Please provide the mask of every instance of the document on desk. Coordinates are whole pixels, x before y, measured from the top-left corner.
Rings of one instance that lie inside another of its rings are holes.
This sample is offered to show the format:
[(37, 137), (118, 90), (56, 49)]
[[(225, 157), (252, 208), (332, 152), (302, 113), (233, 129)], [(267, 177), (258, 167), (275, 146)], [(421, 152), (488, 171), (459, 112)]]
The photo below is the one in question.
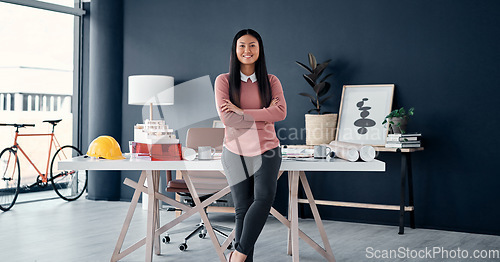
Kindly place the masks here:
[(284, 161), (293, 161), (310, 162), (315, 162), (324, 161), (324, 159), (307, 158), (287, 158), (285, 157), (281, 159)]
[(283, 159), (288, 158), (309, 158), (313, 157), (314, 149), (304, 148), (290, 148), (283, 146), (281, 150), (282, 152)]

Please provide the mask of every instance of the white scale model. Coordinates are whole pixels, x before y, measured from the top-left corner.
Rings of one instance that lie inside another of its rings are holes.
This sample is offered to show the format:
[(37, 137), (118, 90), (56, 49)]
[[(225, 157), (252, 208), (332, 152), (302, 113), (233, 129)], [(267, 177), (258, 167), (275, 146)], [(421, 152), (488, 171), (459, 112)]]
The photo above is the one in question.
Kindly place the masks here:
[(180, 139), (177, 139), (173, 129), (169, 129), (164, 120), (151, 120), (147, 119), (144, 124), (136, 124), (134, 127), (134, 141), (139, 143), (152, 144), (178, 144)]

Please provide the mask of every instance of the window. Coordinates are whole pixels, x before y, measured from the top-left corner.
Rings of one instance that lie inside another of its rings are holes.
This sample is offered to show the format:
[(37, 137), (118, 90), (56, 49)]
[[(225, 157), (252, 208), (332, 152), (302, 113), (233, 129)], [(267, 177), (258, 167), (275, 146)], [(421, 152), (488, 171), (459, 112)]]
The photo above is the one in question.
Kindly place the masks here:
[(75, 3), (75, 0), (41, 0), (39, 1), (50, 3), (56, 4), (69, 7), (74, 7)]
[[(75, 0), (47, 0), (50, 4), (27, 0), (19, 1), (12, 0), (6, 1), (0, 1), (0, 123), (29, 123), (37, 126), (21, 129), (19, 133), (50, 133), (53, 127), (42, 120), (63, 119), (54, 129), (60, 145), (73, 144), (74, 136), (78, 133), (74, 124), (78, 111), (74, 109), (75, 97), (78, 97), (79, 67), (80, 17), (76, 14), (84, 12), (74, 7)], [(48, 147), (49, 143), (48, 137), (23, 137), (18, 139), (19, 143), (42, 173), (46, 171)], [(21, 184), (30, 184), (34, 183), (38, 174), (34, 168), (28, 164), (25, 158), (20, 156), (21, 166)], [(0, 150), (13, 144), (15, 129), (11, 127), (0, 127)]]

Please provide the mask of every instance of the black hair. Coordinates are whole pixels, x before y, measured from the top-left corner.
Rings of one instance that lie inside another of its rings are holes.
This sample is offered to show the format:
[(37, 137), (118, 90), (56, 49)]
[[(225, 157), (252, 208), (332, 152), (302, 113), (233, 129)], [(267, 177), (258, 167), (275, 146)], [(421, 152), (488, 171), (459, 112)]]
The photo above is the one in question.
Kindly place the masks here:
[(258, 40), (259, 48), (259, 56), (255, 63), (255, 72), (258, 83), (262, 107), (269, 107), (272, 98), (272, 94), (266, 66), (263, 42), (261, 36), (255, 31), (251, 29), (245, 29), (238, 32), (233, 39), (230, 61), (229, 80), (229, 96), (232, 103), (239, 107), (240, 107), (240, 88), (241, 90), (240, 62), (236, 54), (237, 40), (244, 35), (250, 35), (254, 37)]

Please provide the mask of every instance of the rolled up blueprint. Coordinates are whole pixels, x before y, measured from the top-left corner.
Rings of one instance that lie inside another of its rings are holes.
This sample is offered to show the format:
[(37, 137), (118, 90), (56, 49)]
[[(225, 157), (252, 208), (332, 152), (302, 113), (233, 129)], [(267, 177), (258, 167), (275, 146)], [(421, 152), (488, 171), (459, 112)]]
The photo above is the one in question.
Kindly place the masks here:
[(345, 151), (345, 148), (352, 149), (354, 149), (359, 152), (359, 157), (364, 161), (368, 162), (374, 160), (376, 155), (376, 150), (370, 145), (366, 145), (353, 143), (336, 141), (333, 141), (329, 144), (335, 152), (335, 148), (344, 148), (343, 150)]
[(323, 144), (326, 146), (330, 148), (334, 152), (336, 157), (347, 160), (353, 162), (357, 161), (359, 158), (359, 153), (357, 149), (352, 147), (347, 147), (334, 145), (328, 144)]

